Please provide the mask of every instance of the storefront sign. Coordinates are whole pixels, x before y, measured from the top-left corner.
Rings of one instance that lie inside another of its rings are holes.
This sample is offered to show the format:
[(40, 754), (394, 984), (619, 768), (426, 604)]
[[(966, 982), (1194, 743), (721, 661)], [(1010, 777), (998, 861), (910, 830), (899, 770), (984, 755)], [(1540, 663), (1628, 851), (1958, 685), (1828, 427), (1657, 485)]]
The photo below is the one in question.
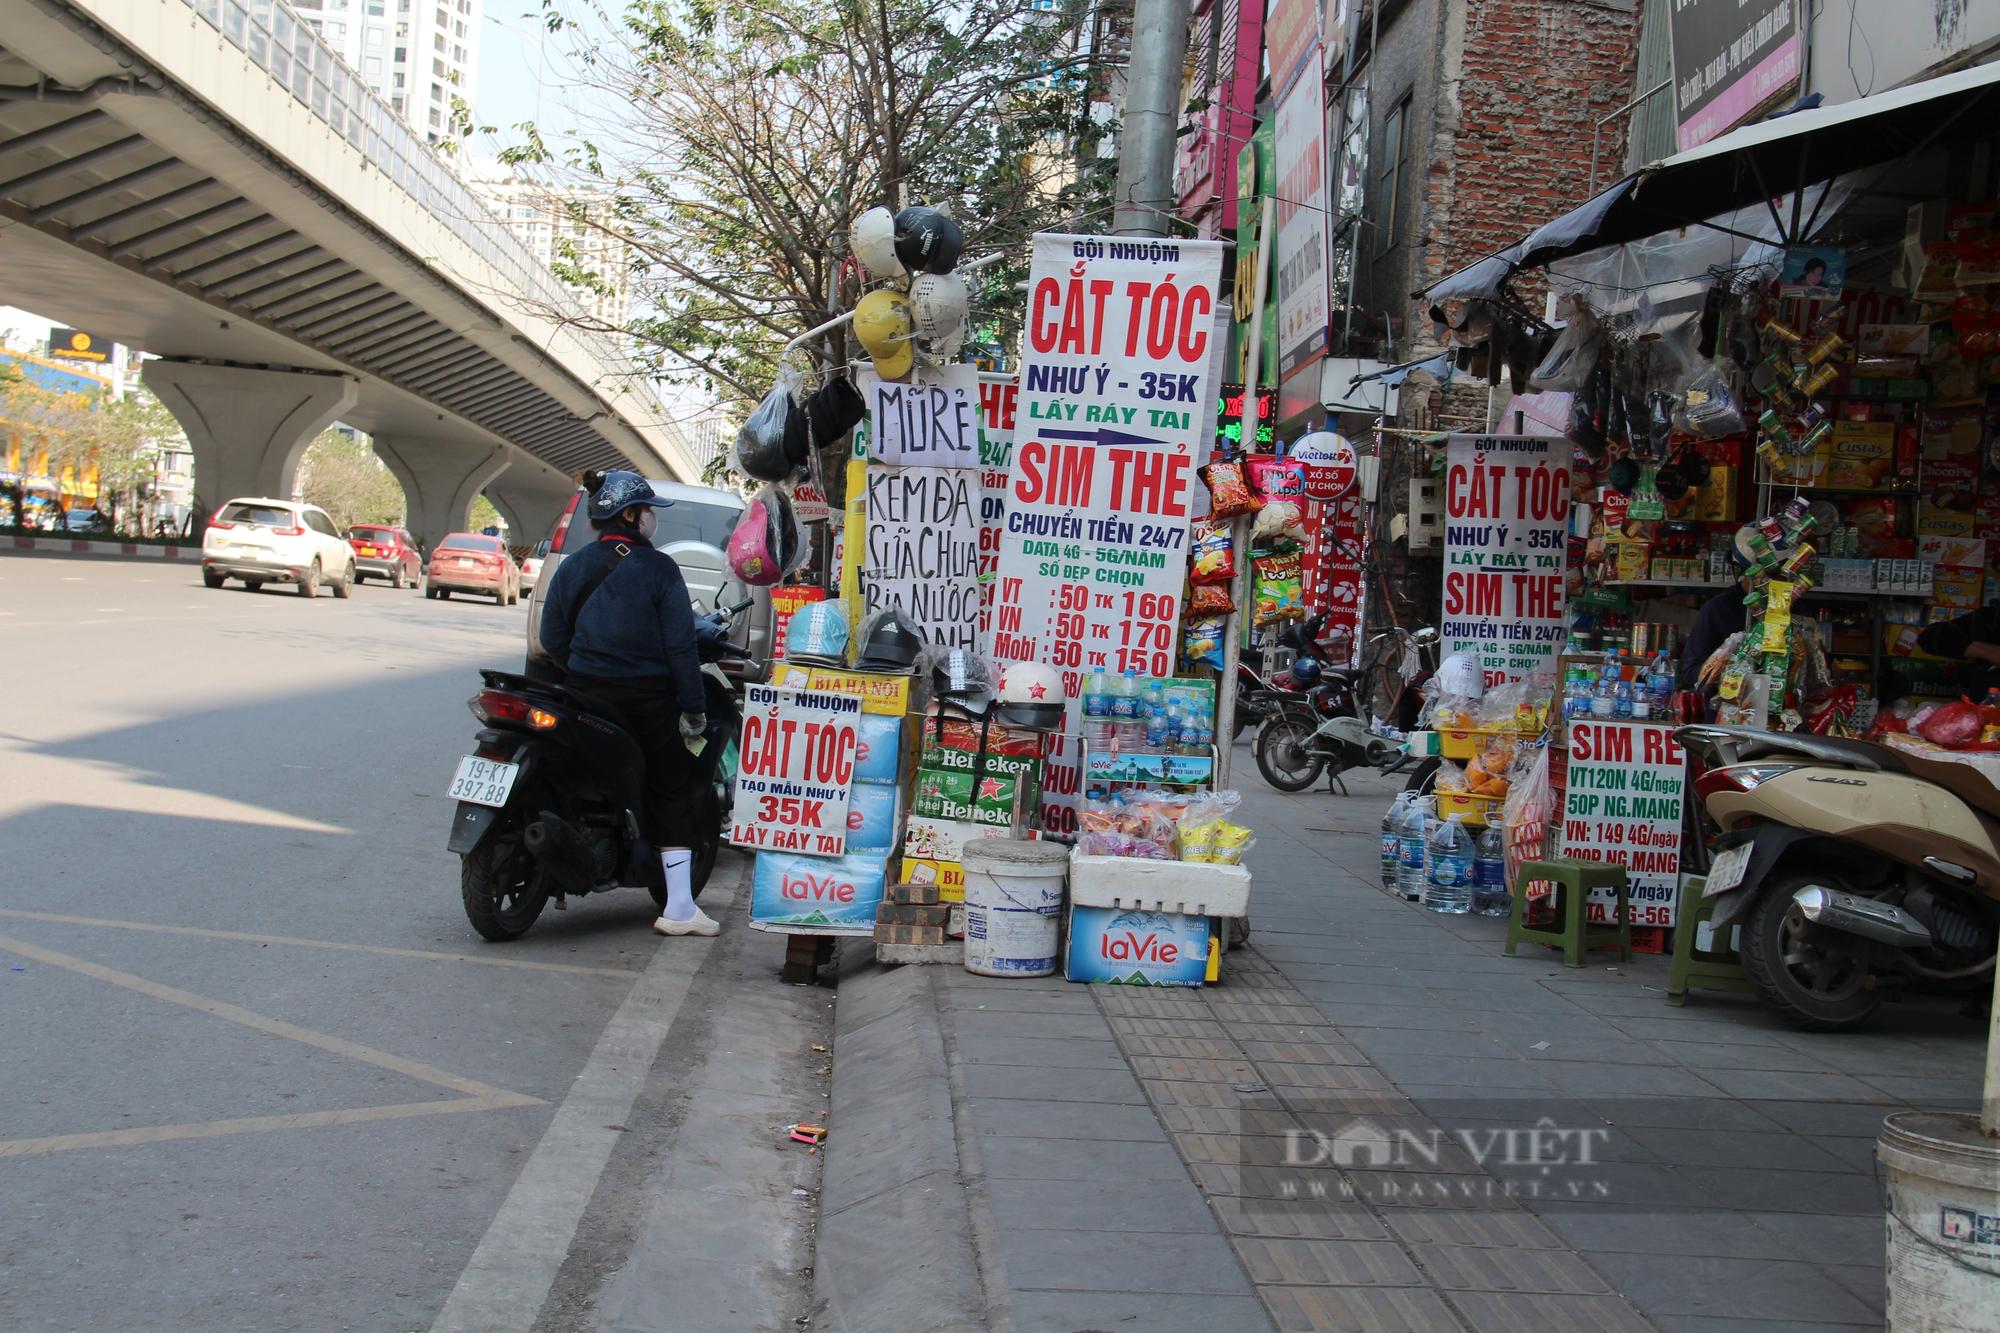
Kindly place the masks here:
[(826, 496), (818, 486), (808, 481), (801, 481), (794, 486), (791, 497), (795, 513), (801, 523), (826, 522), (830, 520), (831, 512)]
[(1726, 132), (1800, 76), (1802, 49), (1793, 0), (1677, 0), (1668, 8), (1678, 146), (1681, 151), (1692, 149)]
[(845, 851), (850, 794), (855, 764), (860, 700), (850, 695), (826, 692), (801, 692), (754, 685), (747, 687), (730, 842), (751, 849), (802, 852), (818, 857), (840, 857)]
[[(1281, 381), (1313, 365), (1329, 351), (1329, 220), (1327, 192), (1324, 90), (1318, 77), (1310, 75), (1298, 80), (1277, 108), (1274, 145), (1275, 167), (1279, 179), (1276, 199), (1275, 270), (1278, 337), (1278, 374)], [(1318, 70), (1318, 45), (1312, 44), (1307, 70)]]
[[(1307, 71), (1317, 72), (1320, 41), (1320, 0), (1271, 0), (1266, 37), (1272, 90), (1281, 96), (1305, 83), (1318, 84), (1319, 79), (1302, 77)], [(1322, 91), (1315, 96), (1324, 99)]]
[[(1579, 721), (1571, 723), (1562, 825), (1562, 856), (1616, 864), (1626, 867), (1632, 925), (1673, 926), (1679, 881), (1686, 762), (1671, 726)], [(1589, 895), (1588, 920), (1609, 923), (1616, 903), (1615, 890), (1597, 889)]]
[(48, 354), (51, 359), (87, 362), (97, 364), (109, 362), (114, 347), (113, 343), (77, 329), (58, 327), (51, 329), (48, 342)]
[(1338, 500), (1306, 505), (1304, 518), (1308, 541), (1302, 564), (1302, 598), (1308, 615), (1323, 610), (1327, 616), (1319, 635), (1324, 641), (1346, 636), (1349, 655), (1335, 664), (1358, 665), (1362, 638), (1362, 618), (1365, 600), (1362, 594), (1362, 569), (1368, 535), (1362, 501), (1357, 493), (1350, 493)]
[(978, 576), (980, 599), (978, 642), (983, 645), (991, 642), (992, 605), (997, 584), (997, 570), (1004, 523), (1007, 489), (1013, 457), (1015, 419), (1018, 405), (1018, 378), (1005, 383), (984, 381), (979, 385), (980, 527)]
[[(1189, 509), (1197, 448), (1213, 429), (1210, 366), (1221, 243), (1037, 234), (1030, 278), (1015, 452), (999, 554), (990, 653), (997, 663), (1036, 660), (1061, 668), (1071, 706), (1068, 731), (1075, 735), (1081, 682), (1094, 667), (1161, 677), (1171, 676), (1188, 548)], [(1076, 751), (1066, 744), (1051, 760), (1044, 828), (1064, 835), (1075, 829)]]
[(1346, 495), (1355, 483), (1357, 475), (1357, 458), (1352, 445), (1343, 437), (1330, 431), (1312, 431), (1301, 437), (1288, 451), (1288, 456), (1300, 464), (1304, 483), (1304, 494), (1310, 499), (1331, 500)]
[(1446, 536), (1442, 635), (1446, 654), (1462, 651), (1479, 653), (1488, 685), (1520, 679), (1539, 670), (1553, 672), (1556, 654), (1566, 639), (1564, 575), (1570, 502), (1569, 441), (1544, 437), (1452, 435), (1444, 488)]
[(979, 463), (977, 430), (978, 370), (967, 364), (920, 369), (907, 384), (874, 379), (870, 396), (870, 449), (873, 460), (893, 464), (974, 468)]
[(867, 522), (861, 580), (866, 609), (872, 611), (893, 605), (902, 607), (929, 642), (967, 649), (976, 648), (980, 589), (978, 584), (981, 498), (980, 473), (966, 468), (904, 467), (870, 464), (867, 474)]

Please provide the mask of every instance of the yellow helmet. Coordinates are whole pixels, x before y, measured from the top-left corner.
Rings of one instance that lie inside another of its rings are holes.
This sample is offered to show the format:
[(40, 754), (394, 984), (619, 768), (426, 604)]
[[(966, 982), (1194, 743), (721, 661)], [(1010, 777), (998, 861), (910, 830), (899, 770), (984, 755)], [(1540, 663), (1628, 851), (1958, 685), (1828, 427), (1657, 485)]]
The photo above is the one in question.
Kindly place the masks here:
[(913, 366), (914, 354), (912, 345), (913, 323), (909, 299), (903, 293), (889, 290), (876, 290), (865, 295), (858, 304), (853, 322), (854, 331), (873, 361), (876, 372), (886, 379), (896, 380), (908, 373)]

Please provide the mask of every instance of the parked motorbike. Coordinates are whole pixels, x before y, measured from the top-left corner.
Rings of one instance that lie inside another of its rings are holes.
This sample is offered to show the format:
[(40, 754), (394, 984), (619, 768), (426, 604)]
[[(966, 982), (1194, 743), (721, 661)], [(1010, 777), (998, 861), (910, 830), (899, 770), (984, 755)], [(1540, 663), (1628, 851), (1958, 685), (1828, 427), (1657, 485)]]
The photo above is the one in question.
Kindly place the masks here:
[(1294, 660), (1294, 682), (1303, 676), (1308, 684), (1303, 690), (1272, 692), (1268, 713), (1253, 742), (1253, 754), (1263, 779), (1276, 790), (1295, 792), (1311, 788), (1323, 774), (1345, 794), (1341, 774), (1348, 769), (1365, 766), (1394, 771), (1402, 757), (1399, 745), (1370, 731), (1363, 717), (1360, 695), (1361, 673), (1323, 665), (1316, 648), (1317, 632), (1325, 617), (1322, 612), (1300, 626), (1287, 628), (1291, 643), (1313, 645), (1312, 654)]
[(1989, 992), (2000, 930), (2000, 790), (1968, 765), (1930, 760), (1868, 742), (1730, 726), (1692, 725), (1677, 729), (1675, 738), (1710, 766), (1693, 784), (1708, 819), (1720, 829), (1702, 897), (1715, 900), (1711, 923), (1719, 934), (1740, 923), (1739, 952), (1746, 975), (1767, 1011), (1801, 1030), (1836, 1031), (1857, 1028), (1886, 997), (1903, 988), (1972, 995)]
[[(482, 688), (467, 704), (483, 725), (474, 753), (462, 758), (449, 793), (459, 799), (448, 849), (461, 855), (461, 890), (467, 916), (476, 931), (491, 941), (516, 940), (532, 926), (551, 898), (605, 891), (624, 886), (645, 887), (663, 907), (667, 891), (659, 856), (641, 834), (643, 754), (618, 708), (581, 690), (494, 669), (483, 669)], [(706, 699), (706, 742), (701, 752), (699, 835), (690, 869), (692, 889), (698, 897), (717, 860), (735, 767), (734, 743), (741, 723), (738, 690), (718, 664), (725, 657), (749, 657), (726, 638), (730, 621), (752, 604), (749, 600), (697, 621)]]

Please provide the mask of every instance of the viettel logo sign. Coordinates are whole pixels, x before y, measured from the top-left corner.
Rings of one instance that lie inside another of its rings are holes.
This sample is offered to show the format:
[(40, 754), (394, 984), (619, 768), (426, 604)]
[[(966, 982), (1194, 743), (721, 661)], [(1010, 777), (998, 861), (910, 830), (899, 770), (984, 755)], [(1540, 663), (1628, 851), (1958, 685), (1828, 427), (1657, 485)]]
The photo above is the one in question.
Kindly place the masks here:
[(1180, 956), (1179, 946), (1172, 939), (1150, 931), (1143, 935), (1130, 930), (1121, 932), (1106, 931), (1100, 941), (1101, 956), (1109, 961), (1148, 963), (1165, 966), (1177, 962)]
[(786, 900), (852, 903), (855, 896), (854, 885), (833, 875), (817, 875), (805, 872), (787, 872), (781, 877), (780, 886), (781, 896)]

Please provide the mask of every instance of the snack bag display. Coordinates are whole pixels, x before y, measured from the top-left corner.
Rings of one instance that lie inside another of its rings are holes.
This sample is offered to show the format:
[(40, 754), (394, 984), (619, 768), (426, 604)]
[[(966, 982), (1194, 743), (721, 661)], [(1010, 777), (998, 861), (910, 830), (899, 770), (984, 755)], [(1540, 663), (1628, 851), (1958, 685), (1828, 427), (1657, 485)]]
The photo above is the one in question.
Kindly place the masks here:
[(1191, 526), (1191, 581), (1196, 585), (1228, 583), (1234, 579), (1236, 571), (1230, 523), (1226, 520), (1198, 519)]
[(1267, 503), (1279, 500), (1298, 500), (1304, 496), (1304, 475), (1302, 467), (1294, 460), (1263, 456), (1252, 456), (1245, 465), (1252, 484), (1259, 497)]
[(1305, 618), (1301, 584), (1301, 557), (1296, 553), (1259, 557), (1254, 562), (1257, 584), (1254, 624), (1261, 626)]
[(1240, 794), (1232, 790), (1199, 793), (1188, 799), (1179, 821), (1180, 861), (1237, 865), (1255, 843), (1254, 830), (1230, 821), (1230, 816), (1241, 802)]
[(1189, 665), (1214, 667), (1219, 671), (1224, 663), (1224, 646), (1228, 629), (1228, 619), (1225, 615), (1186, 621), (1183, 642), (1183, 658)]
[(1187, 613), (1193, 616), (1226, 615), (1234, 610), (1227, 586), (1209, 585), (1195, 586), (1187, 606)]
[(1303, 515), (1299, 502), (1288, 499), (1267, 501), (1256, 517), (1252, 530), (1253, 539), (1285, 538), (1304, 544), (1307, 540)]
[(1239, 462), (1223, 460), (1209, 463), (1197, 472), (1211, 492), (1211, 517), (1228, 518), (1256, 512), (1261, 505), (1246, 479), (1244, 465)]

